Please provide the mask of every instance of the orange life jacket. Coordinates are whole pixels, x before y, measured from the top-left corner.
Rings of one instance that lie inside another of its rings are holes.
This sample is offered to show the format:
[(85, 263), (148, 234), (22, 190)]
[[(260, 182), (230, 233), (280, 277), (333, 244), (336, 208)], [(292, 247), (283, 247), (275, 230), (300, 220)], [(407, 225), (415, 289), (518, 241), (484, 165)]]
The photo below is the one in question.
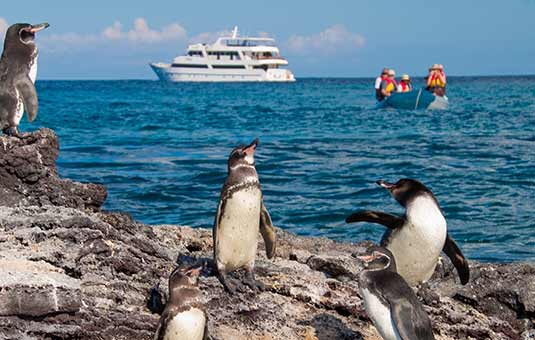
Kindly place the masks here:
[(387, 85), (385, 89), (385, 91), (388, 93), (392, 93), (390, 92), (394, 91), (397, 87), (396, 81), (389, 78), (384, 79), (387, 81)]
[(440, 79), (440, 77), (435, 73), (432, 74), (431, 79), (429, 86), (431, 88), (439, 87), (444, 88), (446, 85), (446, 83)]

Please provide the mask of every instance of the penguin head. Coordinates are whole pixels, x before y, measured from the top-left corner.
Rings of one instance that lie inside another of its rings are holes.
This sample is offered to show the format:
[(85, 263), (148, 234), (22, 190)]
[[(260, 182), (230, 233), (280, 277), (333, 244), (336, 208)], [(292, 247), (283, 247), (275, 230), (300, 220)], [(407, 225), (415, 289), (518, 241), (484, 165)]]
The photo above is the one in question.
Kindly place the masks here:
[(47, 22), (35, 25), (30, 24), (22, 23), (11, 25), (8, 29), (6, 33), (5, 44), (7, 45), (8, 43), (21, 47), (25, 45), (35, 45), (35, 33), (36, 33), (50, 26)]
[(193, 287), (198, 285), (198, 279), (203, 267), (198, 265), (194, 266), (184, 267), (179, 267), (174, 270), (171, 274), (169, 278), (169, 287), (170, 291), (179, 288), (189, 287)]
[(259, 143), (259, 139), (257, 138), (248, 145), (241, 145), (233, 149), (229, 156), (228, 163), (229, 172), (230, 171), (238, 166), (243, 165), (250, 166), (254, 166), (255, 164), (254, 154)]
[(376, 246), (369, 247), (363, 256), (356, 257), (361, 260), (364, 264), (365, 270), (370, 270), (374, 271), (379, 270), (385, 270), (396, 271), (395, 259), (392, 253), (387, 249), (383, 247)]
[(429, 189), (419, 181), (412, 179), (405, 178), (399, 180), (395, 183), (390, 183), (383, 180), (378, 180), (376, 183), (380, 186), (388, 190), (398, 203), (405, 207), (410, 200), (420, 194), (427, 193), (434, 197)]
[(198, 286), (198, 279), (201, 272), (204, 267), (197, 265), (198, 266), (180, 267), (176, 268), (171, 274), (169, 278), (169, 296), (168, 303), (174, 304), (178, 304), (197, 299), (200, 292)]
[(4, 46), (4, 51), (17, 50), (26, 50), (31, 53), (35, 48), (35, 34), (40, 31), (49, 27), (49, 24), (47, 23), (38, 24), (34, 25), (26, 23), (16, 23), (18, 24), (11, 25), (6, 32)]

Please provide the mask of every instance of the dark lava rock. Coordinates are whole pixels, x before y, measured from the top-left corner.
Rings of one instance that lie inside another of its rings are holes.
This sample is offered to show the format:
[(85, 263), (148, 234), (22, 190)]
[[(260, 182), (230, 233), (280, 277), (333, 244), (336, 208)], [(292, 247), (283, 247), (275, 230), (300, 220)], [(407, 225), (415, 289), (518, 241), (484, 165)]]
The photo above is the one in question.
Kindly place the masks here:
[(0, 206), (35, 205), (41, 206), (50, 205), (96, 210), (102, 205), (106, 198), (107, 192), (104, 186), (96, 184), (85, 184), (58, 178), (56, 163), (59, 153), (58, 138), (51, 129), (41, 129), (33, 133), (25, 134), (23, 139), (4, 136), (0, 136)]

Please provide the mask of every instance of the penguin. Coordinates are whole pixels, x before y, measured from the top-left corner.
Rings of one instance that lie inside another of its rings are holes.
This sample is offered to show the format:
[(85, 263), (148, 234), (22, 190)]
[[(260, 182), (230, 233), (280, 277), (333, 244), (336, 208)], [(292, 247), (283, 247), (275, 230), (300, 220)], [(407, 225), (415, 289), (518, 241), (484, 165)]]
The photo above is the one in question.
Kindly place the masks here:
[(463, 285), (469, 281), (469, 267), (468, 262), (455, 242), (447, 233), (447, 224), (437, 200), (432, 192), (422, 183), (413, 179), (401, 179), (394, 184), (381, 180), (377, 181), (378, 185), (388, 190), (398, 203), (406, 209), (405, 215), (401, 217), (382, 212), (370, 211), (355, 212), (346, 219), (346, 223), (359, 222), (368, 222), (381, 224), (388, 228), (381, 241), (381, 245), (389, 249), (396, 257), (398, 273), (412, 286), (426, 282), (432, 275), (438, 262), (441, 251), (445, 252), (452, 262), (456, 269)]
[(396, 262), (393, 254), (387, 248), (375, 246), (368, 249), (365, 256), (357, 256), (363, 261), (364, 269), (359, 275), (360, 290), (366, 311), (378, 331), (384, 340), (434, 340), (431, 322), (423, 307), (408, 284), (396, 271)]
[(203, 340), (208, 339), (207, 324), (207, 317), (204, 306), (201, 301), (201, 292), (198, 286), (198, 278), (203, 266), (197, 267), (176, 268), (171, 274), (169, 278), (169, 299), (161, 316), (154, 340)]
[(40, 31), (49, 27), (48, 23), (34, 25), (23, 23), (18, 23), (9, 27), (6, 33), (4, 44), (4, 49), (0, 61), (0, 128), (7, 135), (20, 137), (18, 130), (18, 126), (24, 111), (28, 113), (28, 120), (31, 122), (36, 118), (38, 110), (38, 104), (37, 93), (34, 85), (37, 73), (37, 65), (38, 51), (35, 42), (35, 34)]
[[(234, 148), (228, 159), (228, 175), (223, 186), (213, 228), (214, 254), (214, 262), (216, 266), (219, 280), (229, 293), (246, 290), (242, 283), (256, 291), (265, 289), (263, 283), (255, 280), (254, 269), (259, 231), (262, 235), (265, 243), (267, 257), (271, 259), (275, 255), (276, 245), (276, 238), (275, 229), (268, 211), (265, 206), (257, 172), (255, 166), (254, 155), (259, 142), (256, 138), (251, 144)], [(241, 268), (246, 269), (246, 275), (243, 282), (230, 278), (227, 274)]]

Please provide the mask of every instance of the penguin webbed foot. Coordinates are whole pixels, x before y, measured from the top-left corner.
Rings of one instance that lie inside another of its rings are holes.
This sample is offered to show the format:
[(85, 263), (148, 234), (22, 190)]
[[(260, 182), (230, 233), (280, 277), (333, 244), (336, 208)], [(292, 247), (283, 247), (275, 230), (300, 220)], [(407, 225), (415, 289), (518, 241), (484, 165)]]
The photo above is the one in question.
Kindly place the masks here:
[(260, 281), (256, 280), (253, 271), (248, 271), (245, 278), (243, 282), (252, 290), (256, 293), (265, 291), (266, 289), (265, 284)]
[(226, 274), (221, 274), (221, 272), (218, 276), (219, 279), (222, 284), (227, 292), (231, 294), (235, 294), (237, 292), (245, 293), (247, 290), (246, 286), (243, 283), (236, 279), (230, 277)]
[(15, 137), (21, 139), (22, 139), (22, 135), (20, 135), (20, 134), (17, 127), (7, 127), (2, 130), (4, 134), (11, 137)]

